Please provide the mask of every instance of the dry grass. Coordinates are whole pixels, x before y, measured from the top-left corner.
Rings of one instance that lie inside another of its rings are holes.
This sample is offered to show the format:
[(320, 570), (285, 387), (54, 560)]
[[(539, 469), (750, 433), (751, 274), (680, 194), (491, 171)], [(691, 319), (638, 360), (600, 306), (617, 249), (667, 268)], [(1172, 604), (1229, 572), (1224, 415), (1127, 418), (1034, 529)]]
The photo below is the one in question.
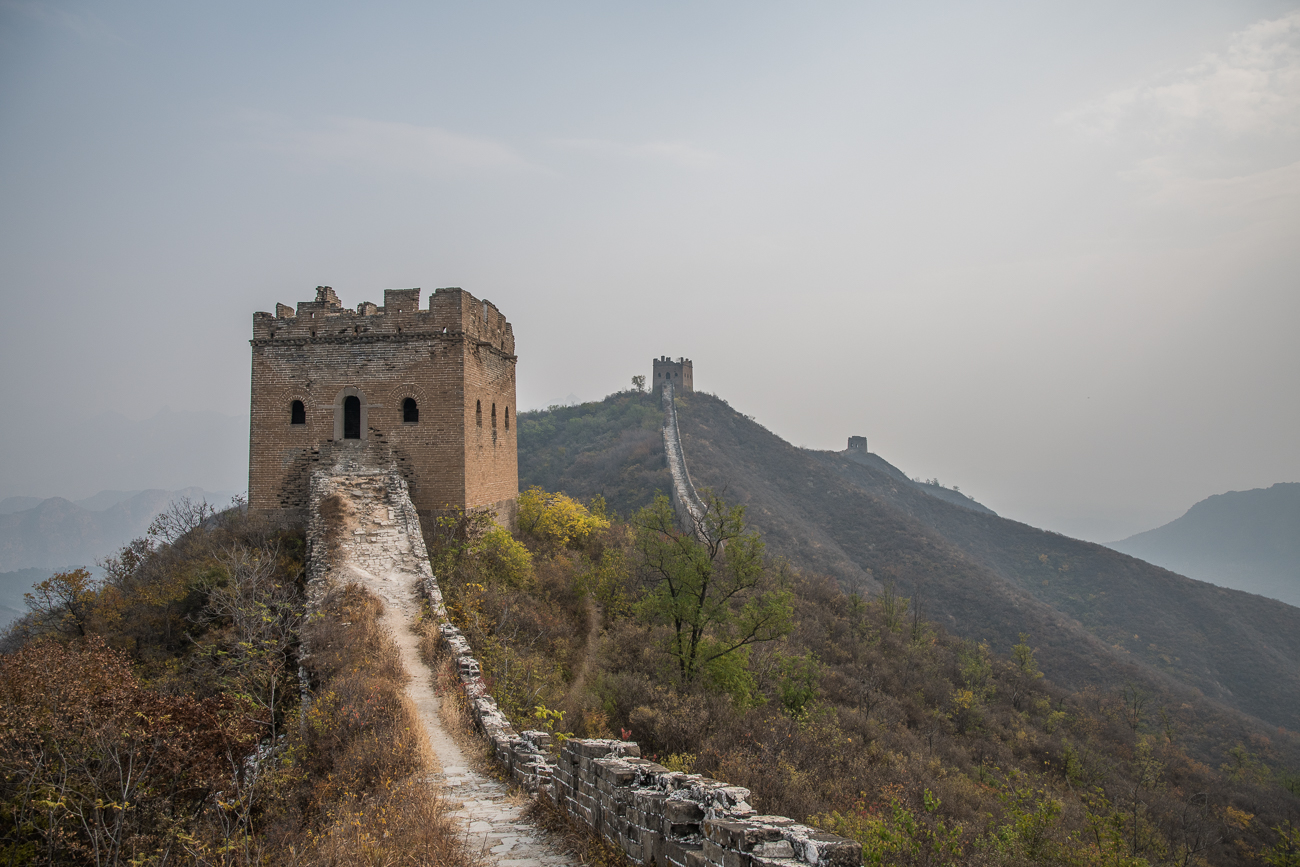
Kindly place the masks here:
[(448, 806), (425, 780), (413, 777), (365, 798), (353, 798), (339, 804), (331, 822), (320, 835), (315, 835), (301, 858), (289, 862), (304, 867), (340, 867), (358, 865), (385, 867), (404, 865), (447, 865), (451, 867), (476, 867), (482, 860), (468, 850), (459, 834), (456, 820), (448, 815)]
[(464, 694), (461, 689), (450, 657), (442, 653), (436, 622), (430, 618), (424, 618), (415, 627), (420, 638), (419, 650), (422, 658), (434, 673), (434, 689), (439, 699), (438, 706), (439, 717), (444, 729), (457, 744), (471, 769), (480, 774), (495, 779), (503, 779), (502, 770), (496, 762), (491, 747), (476, 729)]
[[(452, 737), (465, 755), (470, 766), (478, 773), (498, 779), (504, 778), (489, 745), (475, 728), (464, 693), (460, 688), (451, 657), (442, 653), (436, 622), (426, 618), (417, 626), (422, 657), (435, 673), (440, 717), (444, 728)], [(522, 814), (523, 818), (547, 833), (558, 846), (576, 856), (578, 862), (589, 867), (631, 867), (623, 852), (610, 844), (593, 831), (576, 823), (554, 803), (543, 797), (534, 797), (512, 785), (511, 797), (529, 801)]]
[(473, 867), (477, 862), (464, 845), (459, 826), (427, 778), (434, 759), (416, 710), (404, 691), (408, 677), (396, 645), (382, 624), (383, 603), (358, 585), (350, 585), (333, 590), (322, 603), (322, 616), (310, 626), (311, 669), (318, 686), (317, 697), (307, 715), (303, 777), (309, 786), (306, 828), (287, 846), (289, 863), (297, 865), (445, 865), (449, 867)]
[(548, 833), (566, 850), (576, 856), (579, 862), (587, 867), (631, 867), (631, 863), (621, 849), (614, 846), (592, 830), (574, 821), (559, 807), (547, 798), (533, 798), (523, 814), (524, 818)]

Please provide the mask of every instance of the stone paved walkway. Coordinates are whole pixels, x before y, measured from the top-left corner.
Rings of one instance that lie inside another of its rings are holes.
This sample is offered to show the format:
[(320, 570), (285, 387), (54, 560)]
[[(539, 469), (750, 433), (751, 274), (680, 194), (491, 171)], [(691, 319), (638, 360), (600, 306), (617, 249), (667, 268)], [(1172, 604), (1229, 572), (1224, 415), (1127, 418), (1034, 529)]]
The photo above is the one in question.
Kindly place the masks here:
[(324, 484), (323, 494), (338, 494), (344, 501), (345, 540), (330, 572), (333, 580), (359, 583), (384, 600), (384, 622), (401, 652), (403, 664), (411, 676), (406, 690), (417, 708), (429, 742), (440, 766), (428, 777), (453, 808), (453, 815), (461, 822), (468, 848), (485, 862), (506, 867), (565, 867), (579, 863), (554, 846), (545, 832), (521, 818), (528, 796), (511, 794), (506, 784), (473, 771), (458, 745), (444, 729), (438, 711), (439, 700), (433, 688), (434, 674), (419, 656), (417, 636), (411, 630), (421, 610), (417, 591), (424, 552), (423, 539), (412, 539), (409, 528), (409, 498), (403, 485), (398, 491), (391, 475), (357, 470), (332, 475)]

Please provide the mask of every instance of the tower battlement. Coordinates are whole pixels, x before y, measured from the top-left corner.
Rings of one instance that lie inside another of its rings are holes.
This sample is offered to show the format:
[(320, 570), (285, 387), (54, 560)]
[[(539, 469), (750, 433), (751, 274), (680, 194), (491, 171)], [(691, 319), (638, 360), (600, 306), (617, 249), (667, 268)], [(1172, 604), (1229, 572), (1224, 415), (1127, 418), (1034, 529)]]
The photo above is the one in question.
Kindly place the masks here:
[(427, 310), (420, 307), (421, 289), (385, 289), (383, 307), (364, 301), (354, 310), (343, 307), (331, 287), (317, 287), (315, 300), (300, 302), (294, 307), (277, 303), (275, 314), (260, 311), (253, 316), (253, 341), (315, 340), (396, 337), (400, 335), (460, 335), (508, 355), (514, 355), (514, 338), (510, 324), (491, 301), (477, 299), (460, 288), (439, 288), (430, 296)]
[(422, 310), (420, 289), (385, 289), (382, 306), (362, 301), (355, 310), (344, 306), (332, 288), (321, 286), (312, 301), (276, 305), (274, 314), (259, 311), (253, 315), (249, 506), (256, 512), (300, 521), (305, 515), (311, 471), (340, 458), (355, 458), (382, 468), (395, 467), (407, 481), (412, 500), (423, 517), (451, 508), (494, 508), (505, 522), (512, 521), (518, 484), (515, 412), (515, 343), (511, 325), (494, 305), (459, 288), (436, 289)]
[(651, 382), (652, 390), (657, 393), (662, 387), (665, 382), (672, 382), (675, 392), (693, 392), (693, 365), (690, 359), (682, 358), (672, 359), (667, 356), (662, 356), (653, 360), (653, 374)]

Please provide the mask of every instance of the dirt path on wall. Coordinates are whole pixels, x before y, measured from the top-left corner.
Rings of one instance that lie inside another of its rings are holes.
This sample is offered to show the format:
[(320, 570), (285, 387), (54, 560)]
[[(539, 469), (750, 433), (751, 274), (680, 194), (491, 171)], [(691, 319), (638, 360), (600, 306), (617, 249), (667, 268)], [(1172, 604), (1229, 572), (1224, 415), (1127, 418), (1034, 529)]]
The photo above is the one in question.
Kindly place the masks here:
[(345, 570), (344, 580), (352, 579), (380, 597), (385, 604), (384, 623), (401, 653), (403, 663), (410, 677), (406, 691), (416, 707), (429, 742), (440, 766), (428, 778), (440, 787), (443, 797), (454, 807), (452, 815), (461, 822), (470, 851), (480, 854), (487, 863), (511, 867), (565, 867), (578, 863), (553, 845), (543, 831), (522, 819), (527, 796), (512, 795), (506, 784), (477, 773), (440, 721), (433, 673), (419, 655), (418, 638), (411, 629), (420, 612), (414, 576), (395, 571), (378, 577), (350, 563)]

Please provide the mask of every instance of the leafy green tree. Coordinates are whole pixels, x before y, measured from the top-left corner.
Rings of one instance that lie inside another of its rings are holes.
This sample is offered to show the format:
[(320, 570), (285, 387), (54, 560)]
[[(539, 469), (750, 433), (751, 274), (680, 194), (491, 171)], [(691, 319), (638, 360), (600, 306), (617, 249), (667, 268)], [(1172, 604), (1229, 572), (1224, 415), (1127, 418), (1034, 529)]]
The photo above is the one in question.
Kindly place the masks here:
[(476, 583), (489, 584), (519, 588), (532, 580), (532, 556), (523, 544), (515, 540), (507, 530), (497, 525), (490, 514), (479, 511), (457, 510), (454, 514), (438, 518), (431, 526), (426, 538), (432, 569), (445, 590), (455, 594), (459, 586)]
[(668, 498), (662, 495), (638, 513), (634, 521), (646, 595), (639, 604), (642, 615), (669, 628), (668, 651), (677, 663), (682, 684), (696, 680), (702, 670), (754, 644), (781, 638), (792, 629), (792, 594), (780, 576), (766, 566), (762, 538), (745, 527), (743, 506), (730, 507), (712, 493), (704, 494), (705, 513), (688, 529), (682, 527)]
[(1028, 635), (1020, 632), (1019, 643), (1013, 646), (1012, 651), (1011, 686), (1013, 707), (1017, 710), (1021, 709), (1025, 699), (1035, 683), (1044, 677), (1037, 663), (1034, 650), (1028, 643)]
[(1289, 821), (1285, 826), (1278, 826), (1273, 829), (1279, 834), (1280, 839), (1274, 846), (1262, 854), (1264, 862), (1271, 867), (1300, 867), (1300, 827), (1293, 826)]

